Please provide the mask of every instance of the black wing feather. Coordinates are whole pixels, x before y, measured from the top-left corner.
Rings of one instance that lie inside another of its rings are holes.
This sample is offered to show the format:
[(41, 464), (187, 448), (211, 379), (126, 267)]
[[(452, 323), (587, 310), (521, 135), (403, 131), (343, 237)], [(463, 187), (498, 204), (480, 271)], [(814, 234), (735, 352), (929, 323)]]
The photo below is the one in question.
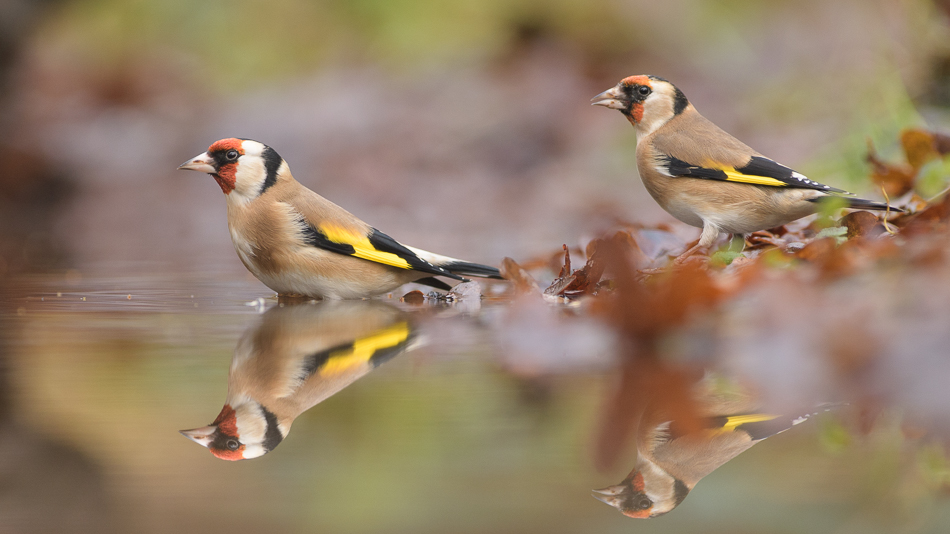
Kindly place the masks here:
[[(447, 270), (432, 264), (419, 257), (413, 252), (387, 235), (373, 228), (368, 238), (372, 246), (378, 251), (391, 253), (405, 260), (413, 270), (463, 281), (468, 280)], [(325, 234), (301, 217), (304, 242), (309, 245), (340, 254), (352, 256), (357, 252), (352, 245), (332, 241)]]
[(438, 267), (419, 257), (412, 251), (399, 243), (389, 236), (373, 228), (369, 236), (369, 240), (373, 247), (382, 252), (388, 252), (394, 254), (407, 261), (411, 267), (415, 270), (432, 274), (449, 277), (457, 280), (466, 281), (466, 279), (443, 268)]
[[(785, 187), (817, 190), (830, 193), (847, 193), (846, 191), (828, 186), (811, 180), (793, 170), (765, 157), (753, 156), (746, 165), (735, 169), (737, 173), (752, 176), (757, 176), (769, 178), (782, 182)], [(691, 164), (670, 155), (661, 155), (658, 160), (659, 164), (666, 168), (668, 174), (677, 177), (688, 177), (724, 181), (728, 181), (729, 177), (723, 170), (713, 169)]]

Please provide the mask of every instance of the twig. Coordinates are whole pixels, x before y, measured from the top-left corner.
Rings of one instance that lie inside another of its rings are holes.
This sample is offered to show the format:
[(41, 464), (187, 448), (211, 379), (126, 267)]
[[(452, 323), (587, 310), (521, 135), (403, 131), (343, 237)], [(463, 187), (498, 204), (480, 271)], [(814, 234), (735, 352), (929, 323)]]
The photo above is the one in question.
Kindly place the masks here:
[(883, 225), (886, 232), (890, 235), (896, 235), (897, 232), (891, 228), (888, 222), (888, 217), (890, 213), (890, 202), (889, 197), (884, 186), (882, 184), (881, 187), (882, 193), (885, 199), (886, 205), (885, 217), (883, 219)]

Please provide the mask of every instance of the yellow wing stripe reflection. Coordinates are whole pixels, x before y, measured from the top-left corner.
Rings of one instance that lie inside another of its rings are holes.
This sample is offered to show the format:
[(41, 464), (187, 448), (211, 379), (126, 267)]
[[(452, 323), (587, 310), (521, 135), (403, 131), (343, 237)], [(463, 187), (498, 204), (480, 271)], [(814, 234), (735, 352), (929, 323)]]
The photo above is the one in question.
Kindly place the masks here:
[(727, 417), (724, 426), (719, 430), (722, 432), (730, 432), (735, 431), (737, 427), (746, 424), (768, 421), (778, 418), (780, 415), (764, 414), (747, 414)]
[(343, 373), (355, 367), (365, 365), (378, 350), (394, 347), (404, 342), (408, 339), (410, 332), (408, 322), (402, 322), (371, 335), (354, 341), (351, 347), (331, 353), (319, 372), (323, 376)]

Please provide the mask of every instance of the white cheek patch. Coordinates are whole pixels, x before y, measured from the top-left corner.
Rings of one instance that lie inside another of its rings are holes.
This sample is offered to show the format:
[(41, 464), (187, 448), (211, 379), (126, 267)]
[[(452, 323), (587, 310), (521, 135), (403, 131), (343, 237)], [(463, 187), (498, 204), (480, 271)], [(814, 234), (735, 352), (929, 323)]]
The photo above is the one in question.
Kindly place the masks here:
[(254, 444), (245, 445), (245, 449), (241, 452), (244, 459), (250, 459), (259, 457), (263, 455), (267, 452), (262, 445), (256, 443)]
[(248, 447), (263, 443), (266, 434), (267, 426), (266, 419), (260, 406), (257, 402), (251, 401), (242, 403), (235, 408), (237, 428), (240, 441)]
[(673, 508), (667, 506), (674, 501), (674, 478), (655, 464), (647, 459), (641, 457), (638, 461), (638, 468), (645, 481), (644, 493), (654, 504), (653, 513), (665, 513)]
[(673, 105), (675, 96), (673, 87), (671, 85), (658, 82), (654, 82), (653, 87), (653, 91), (642, 103), (644, 109), (644, 113), (637, 128), (637, 134), (638, 142), (644, 137), (654, 132), (674, 116)]
[(246, 154), (240, 158), (235, 177), (235, 189), (229, 197), (236, 194), (240, 197), (243, 203), (254, 199), (260, 190), (266, 176), (266, 171), (264, 167), (262, 158)]

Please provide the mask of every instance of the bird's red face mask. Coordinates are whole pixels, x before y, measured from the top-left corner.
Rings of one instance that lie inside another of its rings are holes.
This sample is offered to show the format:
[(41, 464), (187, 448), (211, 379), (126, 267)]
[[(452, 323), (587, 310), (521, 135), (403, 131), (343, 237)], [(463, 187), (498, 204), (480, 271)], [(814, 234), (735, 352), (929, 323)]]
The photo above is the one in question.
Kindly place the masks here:
[(199, 444), (209, 449), (212, 454), (221, 459), (234, 461), (244, 459), (245, 444), (241, 443), (238, 431), (236, 412), (230, 405), (225, 405), (213, 423), (205, 427), (181, 431), (182, 434)]
[(229, 194), (235, 188), (237, 171), (240, 157), (245, 153), (242, 140), (234, 138), (229, 138), (217, 141), (209, 147), (208, 151), (195, 157), (181, 165), (178, 169), (191, 170), (208, 173), (212, 175), (225, 194)]
[(650, 518), (653, 514), (653, 502), (645, 493), (645, 486), (642, 474), (638, 472), (634, 472), (620, 484), (594, 491), (593, 496), (599, 500), (616, 508), (626, 516), (633, 518)]
[(591, 100), (592, 104), (620, 110), (634, 126), (642, 120), (644, 112), (644, 101), (654, 91), (649, 76), (628, 76), (614, 87), (596, 96)]

